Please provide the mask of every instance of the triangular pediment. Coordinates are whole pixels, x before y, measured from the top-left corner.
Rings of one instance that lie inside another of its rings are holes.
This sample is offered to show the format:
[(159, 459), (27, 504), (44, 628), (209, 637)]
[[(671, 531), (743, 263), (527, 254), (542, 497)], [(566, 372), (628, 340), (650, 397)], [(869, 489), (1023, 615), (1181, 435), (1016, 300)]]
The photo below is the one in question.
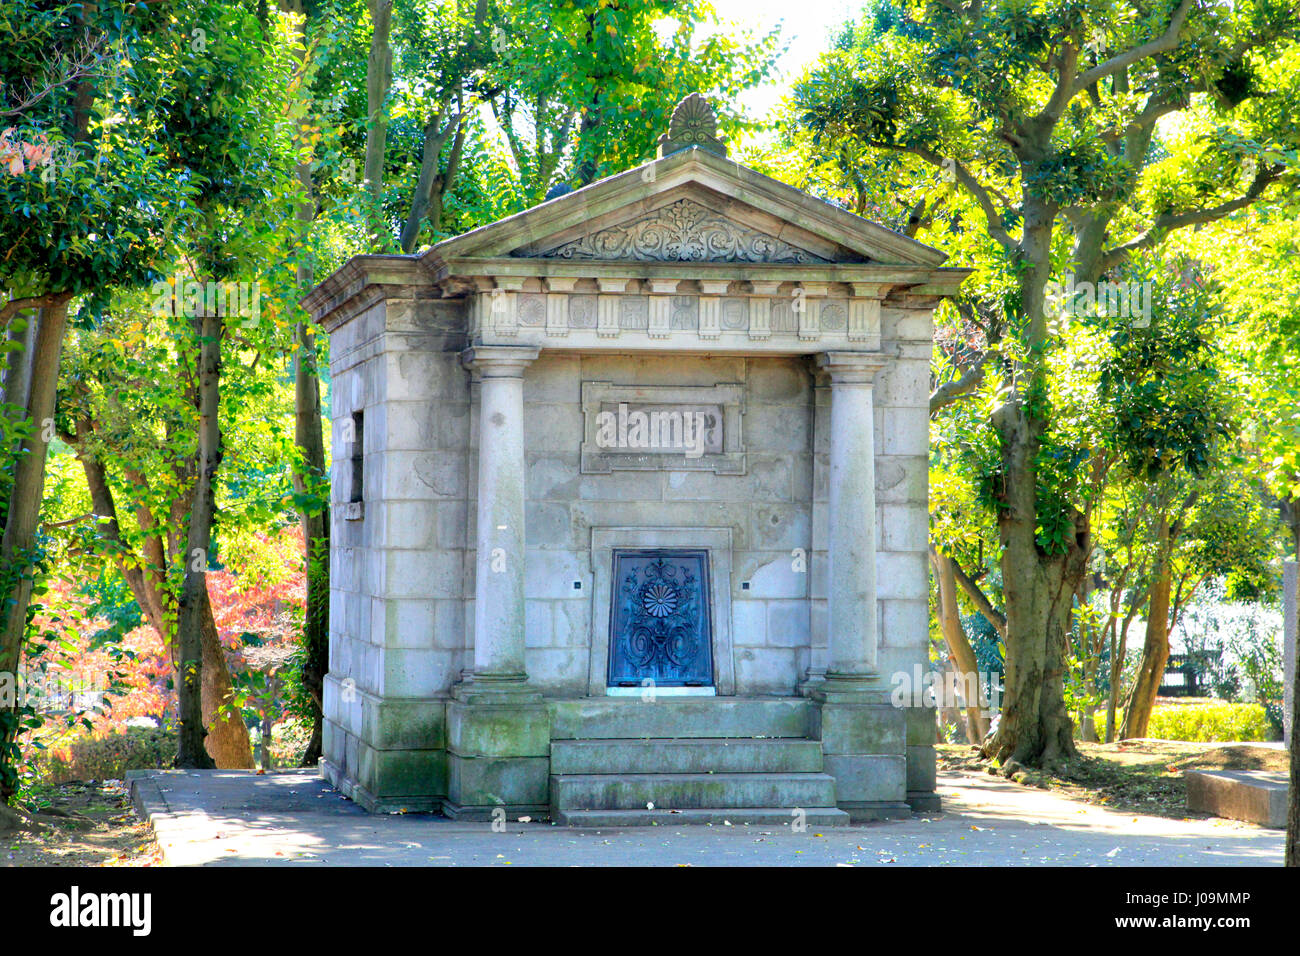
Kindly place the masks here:
[(658, 159), (541, 204), (516, 215), (435, 245), (425, 253), (435, 264), (453, 260), (499, 258), (656, 263), (703, 262), (787, 265), (866, 264), (936, 267), (947, 258), (941, 252), (711, 152), (693, 147)]
[(695, 198), (681, 197), (635, 217), (562, 242), (538, 252), (515, 252), (522, 256), (582, 260), (627, 260), (665, 262), (693, 261), (799, 264), (829, 263), (834, 261), (762, 230), (727, 218)]

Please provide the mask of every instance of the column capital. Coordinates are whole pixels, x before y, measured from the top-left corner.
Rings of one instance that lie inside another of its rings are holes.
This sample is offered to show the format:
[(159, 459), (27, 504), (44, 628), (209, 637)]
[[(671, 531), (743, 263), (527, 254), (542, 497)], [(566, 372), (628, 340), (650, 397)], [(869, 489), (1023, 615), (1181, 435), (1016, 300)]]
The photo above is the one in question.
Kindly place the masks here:
[(535, 346), (490, 346), (478, 345), (465, 349), (461, 354), (461, 361), (465, 367), (478, 371), (483, 377), (496, 378), (521, 378), (527, 366), (539, 356), (541, 350)]
[(889, 363), (889, 357), (880, 352), (829, 351), (817, 354), (817, 365), (828, 373), (833, 384), (871, 384), (876, 372)]

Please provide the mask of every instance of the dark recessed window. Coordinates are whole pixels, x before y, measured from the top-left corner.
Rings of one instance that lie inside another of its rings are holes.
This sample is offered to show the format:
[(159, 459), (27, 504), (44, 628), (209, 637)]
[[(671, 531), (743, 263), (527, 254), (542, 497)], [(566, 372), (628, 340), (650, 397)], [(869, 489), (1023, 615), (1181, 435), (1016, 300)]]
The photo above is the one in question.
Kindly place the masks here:
[(362, 502), (364, 498), (364, 412), (359, 411), (352, 413), (352, 443), (350, 451), (351, 483), (350, 502)]

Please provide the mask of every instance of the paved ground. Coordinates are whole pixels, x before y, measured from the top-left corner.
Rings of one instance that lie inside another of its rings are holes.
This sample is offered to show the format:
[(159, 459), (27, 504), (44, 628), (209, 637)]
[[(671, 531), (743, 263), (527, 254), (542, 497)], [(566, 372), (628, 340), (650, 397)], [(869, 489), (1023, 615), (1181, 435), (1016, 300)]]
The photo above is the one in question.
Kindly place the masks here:
[(651, 827), (630, 829), (570, 829), (539, 823), (509, 823), (503, 832), (494, 832), (489, 824), (455, 822), (425, 814), (370, 816), (309, 772), (157, 771), (134, 780), (135, 804), (153, 825), (166, 865), (488, 866), (569, 865), (788, 865), (1175, 866), (1281, 865), (1284, 833), (1224, 820), (1172, 820), (1126, 814), (1082, 804), (991, 777), (941, 773), (939, 787), (946, 813), (869, 825), (793, 832), (790, 826)]

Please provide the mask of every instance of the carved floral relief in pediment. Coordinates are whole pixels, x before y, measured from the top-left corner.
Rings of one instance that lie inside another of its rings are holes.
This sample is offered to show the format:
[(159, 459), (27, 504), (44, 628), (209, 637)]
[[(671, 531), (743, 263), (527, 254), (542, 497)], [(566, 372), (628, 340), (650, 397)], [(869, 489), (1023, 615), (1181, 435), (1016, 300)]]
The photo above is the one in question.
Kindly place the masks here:
[(688, 199), (681, 199), (632, 222), (606, 228), (564, 244), (544, 254), (546, 258), (561, 258), (587, 260), (698, 261), (815, 264), (830, 261), (774, 237), (740, 225), (720, 216), (701, 204)]

